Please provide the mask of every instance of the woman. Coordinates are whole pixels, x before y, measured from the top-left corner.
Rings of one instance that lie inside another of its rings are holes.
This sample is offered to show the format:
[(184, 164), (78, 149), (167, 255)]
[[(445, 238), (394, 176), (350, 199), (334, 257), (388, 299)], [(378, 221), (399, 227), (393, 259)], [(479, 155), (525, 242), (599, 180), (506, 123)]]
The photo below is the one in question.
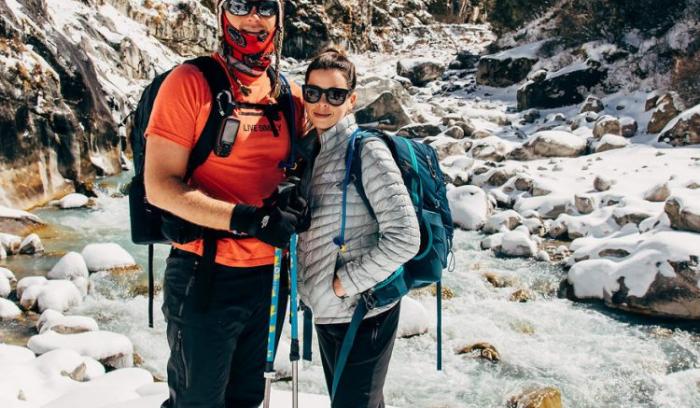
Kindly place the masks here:
[[(342, 52), (329, 48), (311, 62), (306, 73), (303, 95), (306, 113), (320, 145), (305, 187), (310, 217), (307, 231), (299, 235), (299, 291), (301, 299), (313, 312), (327, 385), (331, 393), (338, 353), (360, 294), (384, 280), (418, 252), (420, 243), (419, 227), (414, 209), (398, 168), (387, 146), (377, 138), (365, 140), (361, 152), (362, 183), (371, 209), (367, 206), (352, 183), (347, 187), (345, 242), (342, 248), (334, 243), (341, 230), (342, 183), (346, 172), (346, 151), (350, 137), (357, 128), (352, 112), (357, 100), (355, 67)], [(360, 326), (333, 400), (332, 407), (384, 407), (383, 388), (399, 320), (399, 302), (370, 311)]]

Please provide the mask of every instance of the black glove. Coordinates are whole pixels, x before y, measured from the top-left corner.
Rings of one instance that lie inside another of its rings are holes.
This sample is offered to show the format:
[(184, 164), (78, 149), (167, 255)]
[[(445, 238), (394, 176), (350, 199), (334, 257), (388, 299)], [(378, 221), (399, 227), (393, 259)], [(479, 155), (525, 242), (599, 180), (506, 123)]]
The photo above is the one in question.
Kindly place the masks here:
[(291, 212), (266, 203), (263, 207), (256, 207), (244, 204), (236, 204), (234, 208), (230, 222), (230, 229), (236, 231), (245, 233), (275, 247), (284, 248), (288, 246), (291, 235), (294, 233), (298, 223), (298, 216)]

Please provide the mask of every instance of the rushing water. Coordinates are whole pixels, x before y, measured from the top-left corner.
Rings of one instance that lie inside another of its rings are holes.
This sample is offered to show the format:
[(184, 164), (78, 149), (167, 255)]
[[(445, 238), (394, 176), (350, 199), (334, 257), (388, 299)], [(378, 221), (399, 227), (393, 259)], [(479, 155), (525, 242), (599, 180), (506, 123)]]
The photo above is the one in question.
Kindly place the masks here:
[[(477, 247), (481, 234), (458, 231), (455, 242), (456, 270), (445, 275), (444, 283), (454, 294), (454, 298), (444, 301), (444, 371), (435, 370), (435, 329), (422, 336), (397, 340), (385, 391), (388, 403), (398, 407), (504, 407), (508, 397), (532, 386), (554, 386), (561, 389), (565, 407), (700, 407), (700, 338), (697, 327), (688, 323), (656, 322), (607, 310), (599, 305), (575, 303), (556, 297), (555, 291), (564, 274), (558, 267), (528, 260), (496, 258)], [(65, 251), (79, 251), (90, 242), (117, 242), (133, 254), (141, 265), (145, 265), (146, 249), (130, 243), (127, 198), (112, 196), (129, 176), (106, 179), (96, 208), (76, 210), (39, 209), (35, 212), (51, 225), (40, 233), (49, 255), (38, 257), (10, 257), (5, 263), (20, 276), (45, 274)], [(88, 315), (97, 319), (101, 328), (127, 334), (144, 360), (143, 366), (164, 379), (168, 351), (162, 314), (156, 309), (156, 328), (147, 328), (147, 299), (99, 277), (93, 282), (96, 289), (74, 313)], [(303, 363), (300, 388), (305, 392), (325, 393), (321, 363), (316, 359), (311, 363)], [(454, 352), (466, 345), (483, 341), (494, 345), (501, 355), (501, 362), (494, 363), (468, 355), (458, 355)], [(0, 326), (8, 342), (20, 342), (33, 330), (24, 328), (32, 322), (29, 317), (24, 323)], [(515, 282), (513, 287), (495, 288), (482, 277), (486, 271), (511, 276)], [(512, 291), (529, 287), (537, 293), (536, 301), (521, 303), (508, 301)], [(160, 246), (156, 252), (156, 273), (160, 280), (167, 248)], [(430, 295), (417, 298), (427, 309), (434, 323), (435, 298)], [(159, 294), (156, 300), (157, 308), (163, 302)], [(289, 387), (284, 383), (277, 383), (277, 387)]]

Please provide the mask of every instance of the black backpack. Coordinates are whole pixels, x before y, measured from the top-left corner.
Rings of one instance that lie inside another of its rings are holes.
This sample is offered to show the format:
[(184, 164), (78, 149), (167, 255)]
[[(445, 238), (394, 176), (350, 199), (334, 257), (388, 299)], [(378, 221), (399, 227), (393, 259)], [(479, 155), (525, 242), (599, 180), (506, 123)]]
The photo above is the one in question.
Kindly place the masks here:
[[(211, 280), (211, 271), (214, 263), (217, 239), (228, 237), (237, 238), (235, 234), (208, 229), (191, 223), (150, 204), (145, 194), (144, 174), (146, 139), (145, 134), (156, 97), (163, 82), (171, 70), (157, 76), (144, 90), (133, 116), (133, 124), (130, 135), (135, 174), (132, 179), (129, 191), (129, 200), (132, 243), (148, 246), (149, 302), (149, 327), (153, 327), (153, 299), (154, 295), (153, 244), (185, 243), (204, 238), (204, 253), (196, 273), (203, 275), (197, 280), (202, 283), (194, 286), (200, 308), (206, 309)], [(211, 111), (201, 135), (191, 151), (184, 180), (188, 181), (196, 168), (205, 162), (214, 148), (223, 120), (232, 113), (236, 103), (228, 98), (224, 100), (223, 96), (230, 96), (231, 88), (229, 80), (222, 66), (213, 57), (205, 56), (189, 60), (184, 63), (195, 65), (207, 80), (213, 98)], [(268, 105), (237, 103), (238, 106), (261, 109), (276, 132), (273, 120), (282, 111), (290, 133), (291, 149), (290, 160), (280, 164), (286, 168), (292, 167), (292, 160), (295, 156), (296, 116), (290, 85), (284, 76), (280, 75), (281, 91), (278, 104)]]

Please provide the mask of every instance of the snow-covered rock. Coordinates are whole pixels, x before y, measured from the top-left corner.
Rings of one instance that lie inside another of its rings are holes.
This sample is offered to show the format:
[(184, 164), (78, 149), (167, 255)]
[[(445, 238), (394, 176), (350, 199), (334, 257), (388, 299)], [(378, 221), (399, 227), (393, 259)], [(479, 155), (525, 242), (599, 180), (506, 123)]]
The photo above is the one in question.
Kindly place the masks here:
[(482, 139), (475, 140), (469, 153), (470, 156), (476, 159), (491, 161), (503, 161), (511, 150), (513, 149), (513, 144), (496, 136), (489, 136)]
[(601, 153), (610, 150), (618, 149), (626, 147), (630, 145), (630, 143), (625, 137), (611, 134), (606, 134), (601, 137), (599, 141), (594, 142), (593, 148), (596, 153)]
[(134, 269), (138, 268), (134, 259), (129, 253), (116, 243), (97, 243), (93, 244), (89, 244), (83, 249), (81, 254), (84, 259), (88, 269), (91, 272), (115, 270), (128, 269)]
[(655, 202), (663, 202), (670, 196), (671, 192), (670, 188), (667, 182), (663, 182), (654, 186), (647, 190), (644, 194), (644, 199), (648, 201)]
[(33, 276), (29, 277), (26, 277), (19, 280), (16, 287), (17, 297), (20, 298), (22, 297), (25, 290), (30, 287), (36, 285), (44, 285), (47, 281), (46, 277), (40, 276)]
[(571, 203), (572, 199), (569, 195), (561, 193), (563, 194), (552, 194), (543, 196), (531, 197), (526, 197), (519, 200), (514, 206), (514, 210), (522, 214), (533, 210), (543, 218), (546, 219), (556, 219), (560, 214), (565, 213)]
[(58, 201), (57, 205), (62, 209), (68, 209), (86, 207), (89, 203), (89, 198), (85, 195), (77, 193), (72, 193), (65, 196), (60, 200)]
[(0, 367), (9, 365), (10, 364), (18, 364), (27, 363), (33, 361), (36, 357), (34, 353), (30, 350), (24, 347), (0, 343)]
[(18, 318), (22, 313), (15, 303), (7, 299), (0, 297), (0, 320), (10, 320)]
[(59, 260), (48, 273), (47, 276), (50, 279), (70, 279), (82, 277), (88, 278), (89, 274), (89, 271), (84, 259), (81, 254), (74, 252), (69, 252)]
[(18, 254), (20, 250), (22, 242), (22, 238), (16, 235), (3, 233), (0, 233), (0, 246), (4, 247), (8, 255)]
[(593, 130), (593, 135), (597, 140), (608, 134), (617, 135), (622, 135), (621, 124), (619, 119), (609, 115), (605, 115), (598, 118), (595, 123)]
[(78, 288), (71, 281), (65, 280), (52, 280), (50, 281), (37, 281), (37, 283), (28, 287), (23, 291), (20, 299), (20, 303), (26, 310), (30, 310), (36, 307), (42, 312), (48, 309), (53, 309), (62, 312), (82, 304), (82, 295)]
[(23, 235), (40, 226), (47, 225), (39, 217), (26, 211), (0, 206), (0, 229), (6, 232), (11, 232), (14, 234), (19, 234)]
[(592, 112), (596, 112), (594, 113), (600, 112), (604, 110), (604, 105), (602, 101), (598, 98), (590, 94), (583, 103), (579, 112), (581, 113)]
[(673, 92), (669, 92), (658, 99), (647, 127), (647, 133), (658, 133), (663, 131), (664, 129), (671, 121), (685, 110), (685, 106), (677, 93)]
[(464, 229), (471, 230), (478, 230), (483, 226), (492, 211), (492, 206), (486, 194), (481, 188), (474, 186), (461, 186), (448, 190), (447, 196), (453, 219), (456, 225)]
[(532, 157), (538, 158), (547, 157), (577, 157), (584, 153), (586, 148), (586, 140), (574, 134), (563, 131), (542, 131), (534, 134), (532, 138), (522, 147), (532, 154)]
[(528, 74), (533, 66), (538, 60), (537, 54), (542, 46), (544, 42), (540, 41), (535, 43), (525, 45), (490, 55), (483, 56), (478, 62), (476, 78), (478, 84), (499, 87), (506, 87), (518, 83), (527, 78)]
[(602, 176), (596, 176), (594, 180), (594, 189), (599, 192), (603, 192), (609, 190), (611, 187), (614, 181)]
[(534, 257), (537, 253), (537, 244), (532, 240), (528, 234), (521, 231), (510, 231), (503, 234), (500, 245), (494, 248), (495, 253), (502, 256), (517, 257)]
[(637, 122), (634, 118), (627, 116), (620, 118), (621, 132), (622, 136), (626, 138), (630, 138), (636, 135), (639, 127)]
[(91, 357), (111, 367), (118, 368), (132, 367), (133, 363), (133, 346), (130, 340), (125, 336), (120, 334), (104, 331), (92, 331), (75, 334), (60, 334), (50, 330), (41, 334), (33, 336), (29, 339), (28, 348), (37, 354), (43, 354), (53, 350), (62, 349), (73, 350), (81, 355)]
[(595, 61), (589, 60), (586, 62), (578, 61), (555, 72), (549, 73), (545, 79), (538, 81), (529, 81), (517, 90), (517, 109), (522, 110), (533, 108), (553, 108), (580, 103), (589, 94), (588, 90), (600, 83), (606, 75), (605, 68)]
[(360, 124), (380, 122), (380, 120), (387, 123), (382, 123), (382, 128), (394, 131), (402, 127), (411, 123), (411, 119), (402, 104), (400, 99), (391, 92), (387, 91), (381, 94), (374, 100), (360, 109), (355, 113), (357, 122)]
[(418, 86), (424, 86), (428, 83), (441, 77), (445, 70), (445, 66), (433, 60), (424, 58), (416, 58), (414, 59), (408, 59), (400, 60), (397, 65), (397, 74), (410, 79), (413, 85)]
[(663, 128), (659, 137), (658, 141), (668, 143), (674, 146), (679, 146), (700, 144), (700, 103), (694, 107), (680, 114)]
[(608, 306), (650, 315), (696, 319), (700, 318), (700, 271), (697, 260), (700, 255), (700, 235), (687, 232), (661, 230), (638, 234), (626, 234), (618, 237), (601, 239), (591, 238), (583, 238), (572, 242), (574, 264), (568, 272), (567, 282), (571, 285), (572, 295), (576, 298), (595, 298), (604, 300)]
[(492, 234), (500, 232), (509, 231), (513, 229), (522, 223), (522, 216), (514, 210), (507, 210), (495, 214), (490, 217), (489, 218), (483, 227), (482, 231), (488, 234)]
[(39, 236), (33, 233), (26, 237), (21, 243), (19, 252), (22, 254), (33, 254), (40, 253), (44, 252), (44, 247)]
[(467, 150), (471, 147), (472, 142), (469, 140), (457, 140), (447, 137), (439, 137), (429, 144), (435, 149), (438, 155), (439, 160), (443, 160), (448, 157), (451, 156), (465, 155)]
[(700, 190), (688, 190), (676, 194), (669, 198), (665, 203), (664, 210), (670, 221), (671, 226), (675, 229), (680, 230), (685, 230), (700, 233)]
[(401, 301), (401, 310), (398, 327), (397, 337), (406, 338), (428, 333), (429, 320), (428, 313), (424, 306), (418, 301), (408, 296), (404, 296)]
[(0, 297), (6, 298), (10, 294), (11, 290), (11, 283), (17, 282), (14, 273), (10, 270), (6, 268), (0, 267)]
[(62, 334), (73, 334), (91, 331), (99, 331), (97, 323), (93, 318), (82, 316), (65, 316), (61, 313), (52, 309), (48, 309), (42, 313), (36, 325), (38, 331), (41, 334), (49, 330)]

